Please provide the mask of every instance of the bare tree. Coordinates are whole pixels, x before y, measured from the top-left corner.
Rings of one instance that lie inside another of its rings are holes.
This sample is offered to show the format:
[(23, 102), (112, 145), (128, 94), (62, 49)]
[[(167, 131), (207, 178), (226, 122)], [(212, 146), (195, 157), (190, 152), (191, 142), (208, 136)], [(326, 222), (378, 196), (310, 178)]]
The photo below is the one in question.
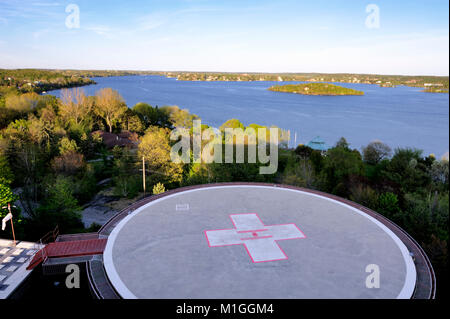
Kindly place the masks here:
[(363, 157), (365, 162), (372, 164), (376, 164), (380, 162), (382, 160), (389, 157), (391, 155), (392, 151), (390, 147), (380, 141), (377, 140), (370, 143), (365, 147), (363, 147)]
[(78, 88), (72, 89), (63, 89), (62, 91), (61, 98), (60, 113), (63, 118), (67, 121), (72, 120), (75, 124), (79, 124), (89, 116), (89, 114), (92, 110), (92, 106), (85, 94), (83, 90)]
[(126, 105), (122, 97), (117, 91), (110, 88), (104, 88), (96, 93), (96, 101), (94, 109), (95, 113), (99, 116), (104, 119), (109, 129), (110, 134), (113, 127), (121, 118), (127, 109)]

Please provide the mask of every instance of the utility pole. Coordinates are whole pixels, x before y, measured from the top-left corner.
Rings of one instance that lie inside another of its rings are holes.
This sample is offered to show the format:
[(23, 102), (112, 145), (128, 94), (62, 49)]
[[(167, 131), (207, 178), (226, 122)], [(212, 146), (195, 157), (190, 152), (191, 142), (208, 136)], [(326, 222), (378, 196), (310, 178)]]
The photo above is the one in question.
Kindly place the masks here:
[(142, 163), (143, 179), (143, 188), (144, 194), (145, 196), (146, 188), (145, 173), (145, 159), (143, 155), (142, 159)]

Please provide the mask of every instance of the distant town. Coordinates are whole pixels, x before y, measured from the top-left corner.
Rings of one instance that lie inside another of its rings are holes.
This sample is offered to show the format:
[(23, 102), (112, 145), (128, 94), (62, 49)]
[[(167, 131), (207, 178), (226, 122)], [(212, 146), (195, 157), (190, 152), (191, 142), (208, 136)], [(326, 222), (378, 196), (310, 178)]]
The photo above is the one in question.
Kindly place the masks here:
[(287, 81), (329, 82), (354, 83), (375, 84), (384, 87), (393, 87), (401, 85), (416, 87), (423, 87), (425, 92), (448, 93), (449, 83), (449, 78), (441, 76), (410, 76), (388, 75), (352, 74), (330, 74), (308, 73), (282, 73), (278, 74), (266, 73), (220, 73), (198, 72), (162, 72), (163, 75), (185, 81), (276, 81), (280, 82)]
[(288, 73), (230, 73), (208, 72), (191, 72), (181, 71), (177, 72), (155, 71), (111, 70), (54, 70), (20, 69), (12, 70), (0, 69), (0, 95), (13, 91), (42, 93), (54, 89), (75, 87), (96, 84), (92, 77), (102, 77), (136, 75), (159, 75), (183, 81), (269, 81), (286, 82), (291, 81), (324, 82), (356, 83), (373, 84), (383, 87), (394, 87), (402, 85), (406, 86), (423, 88), (423, 92), (436, 93), (449, 93), (449, 76), (414, 76), (392, 75), (350, 74)]

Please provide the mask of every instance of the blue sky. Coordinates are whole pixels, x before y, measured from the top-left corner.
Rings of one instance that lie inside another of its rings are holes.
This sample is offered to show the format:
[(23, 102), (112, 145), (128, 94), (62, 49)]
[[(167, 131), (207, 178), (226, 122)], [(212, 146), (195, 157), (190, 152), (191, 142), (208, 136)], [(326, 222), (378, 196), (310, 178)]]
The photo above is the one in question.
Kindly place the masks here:
[[(449, 75), (449, 4), (447, 0), (407, 1), (318, 0), (298, 1), (270, 0), (162, 0), (142, 1), (32, 0), (26, 1), (0, 0), (0, 68), (21, 68), (25, 67), (44, 68), (163, 70), (261, 72), (341, 72), (420, 75)], [(76, 4), (80, 11), (80, 28), (67, 28), (65, 8), (71, 3)], [(375, 3), (379, 9), (379, 28), (368, 28), (365, 23), (368, 16), (366, 6)]]

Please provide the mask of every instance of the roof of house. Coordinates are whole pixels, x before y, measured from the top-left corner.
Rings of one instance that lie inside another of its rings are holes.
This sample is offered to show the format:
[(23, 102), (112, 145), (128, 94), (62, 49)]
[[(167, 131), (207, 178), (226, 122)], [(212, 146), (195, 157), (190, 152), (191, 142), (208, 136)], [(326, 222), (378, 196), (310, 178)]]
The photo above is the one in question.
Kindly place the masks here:
[(310, 141), (307, 145), (309, 147), (315, 150), (325, 151), (329, 149), (330, 148), (320, 136), (316, 136), (315, 138)]
[(95, 131), (91, 134), (99, 134), (102, 139), (103, 143), (109, 148), (112, 148), (116, 146), (125, 147), (123, 146), (131, 147), (133, 147), (132, 148), (137, 146), (138, 139), (138, 135), (135, 133), (127, 131), (123, 131), (120, 133), (116, 134), (98, 130), (99, 131)]

